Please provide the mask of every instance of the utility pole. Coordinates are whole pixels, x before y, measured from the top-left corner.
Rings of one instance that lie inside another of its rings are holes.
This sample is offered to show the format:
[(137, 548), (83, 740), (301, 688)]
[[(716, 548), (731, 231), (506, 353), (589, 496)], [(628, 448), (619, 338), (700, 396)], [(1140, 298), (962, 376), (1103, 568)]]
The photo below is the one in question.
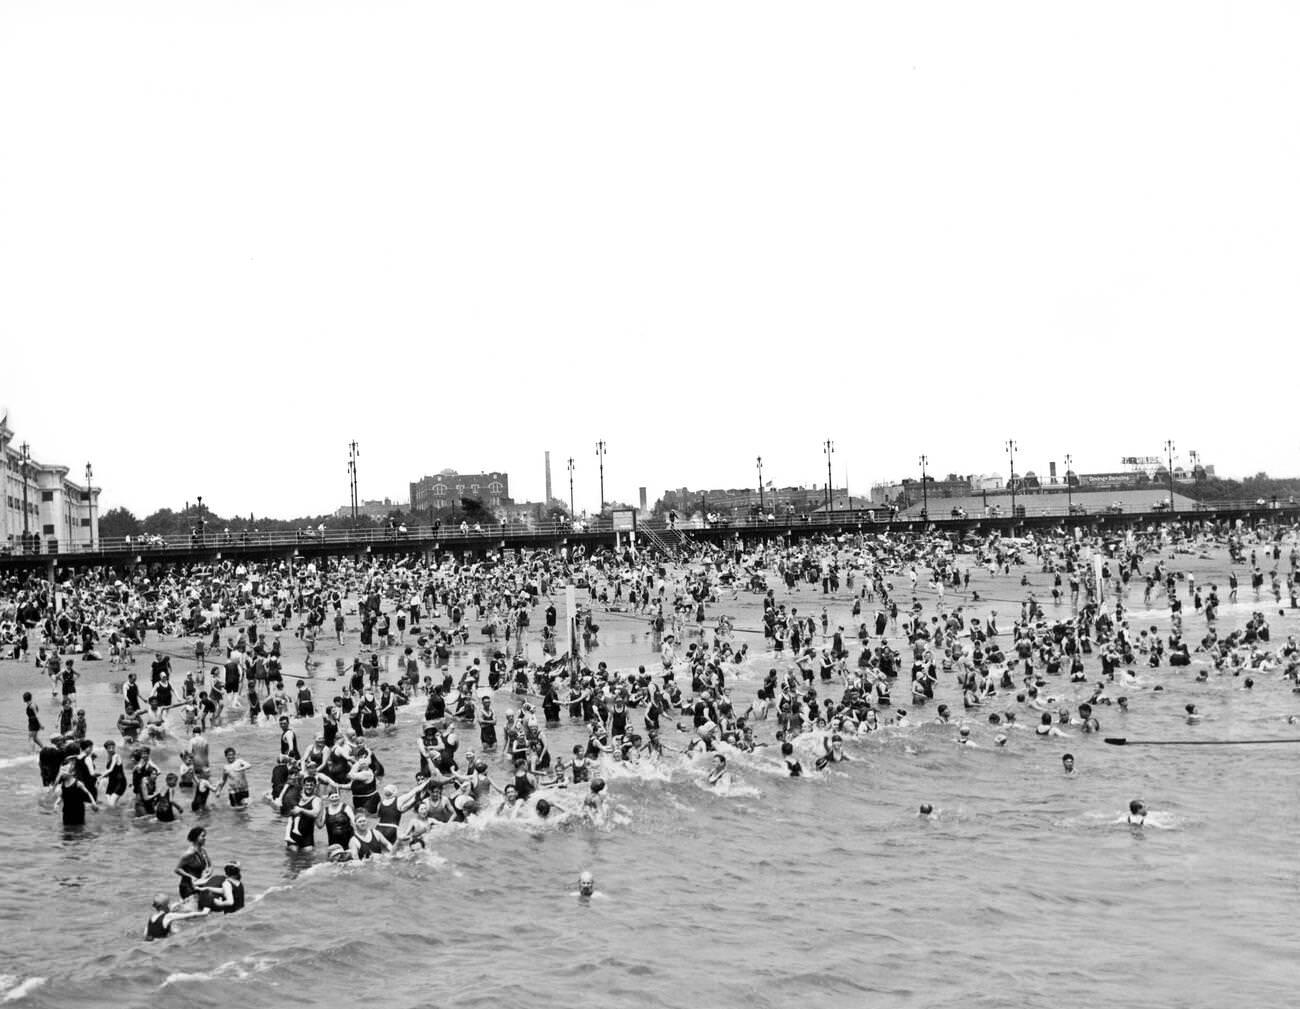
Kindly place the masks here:
[(86, 481), (86, 493), (87, 517), (90, 523), (88, 527), (89, 537), (89, 549), (94, 550), (94, 534), (93, 497), (92, 481), (93, 473), (91, 462), (87, 462), (85, 469)]
[(922, 454), (919, 458), (921, 470), (921, 477), (923, 497), (923, 506), (922, 517), (923, 521), (928, 521), (928, 494), (926, 484), (926, 467), (928, 460), (926, 455)]
[(28, 495), (29, 467), (30, 457), (29, 444), (25, 441), (20, 447), (21, 451), (23, 484), (23, 526), (24, 552), (26, 552), (29, 533), (29, 510)]
[(1168, 471), (1167, 469), (1169, 492), (1169, 508), (1171, 515), (1174, 511), (1174, 488), (1172, 458), (1172, 453), (1175, 447), (1173, 440), (1166, 440), (1165, 446), (1168, 456)]
[(1009, 482), (1011, 493), (1012, 519), (1013, 523), (1016, 517), (1015, 492), (1014, 453), (1016, 449), (1016, 443), (1012, 440), (1008, 440), (1005, 447), (1010, 459), (1010, 478)]
[(350, 477), (350, 497), (352, 520), (355, 526), (358, 516), (357, 469), (356, 460), (359, 454), (357, 441), (353, 440), (349, 444), (349, 461), (348, 466)]
[(570, 492), (570, 519), (571, 523), (576, 517), (574, 503), (574, 460), (571, 456), (567, 461), (567, 466), (569, 474)]
[(828, 514), (833, 511), (832, 488), (832, 456), (834, 451), (833, 442), (828, 438), (824, 443), (823, 447), (827, 458), (827, 471), (828, 475), (826, 493), (826, 502)]
[(602, 439), (596, 443), (596, 452), (599, 458), (600, 476), (600, 512), (602, 516), (605, 509), (605, 496), (603, 482), (603, 461), (606, 451), (606, 444)]
[(1067, 487), (1067, 514), (1072, 515), (1072, 485), (1071, 481), (1072, 473), (1072, 456), (1067, 452), (1064, 457), (1065, 467), (1065, 476)]
[(762, 459), (759, 455), (757, 458), (758, 486), (760, 498), (760, 520), (765, 516), (763, 490), (762, 467)]

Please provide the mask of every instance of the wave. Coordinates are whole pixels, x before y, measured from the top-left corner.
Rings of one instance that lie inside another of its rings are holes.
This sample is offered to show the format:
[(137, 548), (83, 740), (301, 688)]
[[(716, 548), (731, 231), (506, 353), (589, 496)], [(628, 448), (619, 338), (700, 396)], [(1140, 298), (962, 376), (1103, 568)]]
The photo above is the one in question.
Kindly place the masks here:
[(37, 759), (37, 755), (33, 753), (19, 756), (5, 757), (0, 757), (0, 770), (8, 769), (12, 767), (25, 766), (36, 763)]
[(45, 983), (46, 977), (34, 976), (20, 981), (16, 975), (1, 974), (0, 979), (0, 991), (4, 992), (0, 998), (0, 1002), (10, 1002), (19, 1000)]
[(211, 971), (203, 972), (176, 972), (169, 974), (159, 987), (165, 988), (171, 985), (189, 982), (204, 982), (222, 979), (245, 980), (254, 974), (263, 972), (277, 965), (279, 961), (270, 958), (247, 956), (239, 960), (227, 961)]
[(702, 790), (721, 797), (732, 798), (760, 798), (762, 794), (758, 788), (750, 785), (736, 784), (729, 773), (724, 775), (716, 784), (710, 784), (704, 780), (695, 781), (695, 785)]

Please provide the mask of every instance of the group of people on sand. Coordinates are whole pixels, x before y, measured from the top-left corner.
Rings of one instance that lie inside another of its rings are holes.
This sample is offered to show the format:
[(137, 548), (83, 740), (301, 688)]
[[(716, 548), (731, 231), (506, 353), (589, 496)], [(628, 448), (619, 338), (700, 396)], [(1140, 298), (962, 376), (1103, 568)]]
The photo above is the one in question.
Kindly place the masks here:
[[(86, 809), (120, 802), (130, 784), (135, 814), (166, 821), (188, 813), (204, 814), (223, 791), (236, 809), (250, 803), (252, 767), (230, 746), (220, 767), (211, 767), (207, 731), (246, 718), (279, 732), (279, 753), (264, 797), (284, 817), (287, 848), (357, 862), (427, 842), (440, 826), (484, 815), (552, 822), (609, 817), (605, 778), (615, 766), (672, 759), (697, 767), (707, 787), (728, 787), (736, 755), (749, 753), (798, 778), (853, 759), (845, 743), (926, 721), (949, 726), (956, 744), (979, 746), (975, 728), (986, 722), (995, 746), (1006, 746), (1018, 729), (1042, 739), (1099, 732), (1102, 707), (1125, 710), (1152, 670), (1197, 664), (1196, 677), (1279, 675), (1297, 685), (1300, 651), (1293, 635), (1275, 650), (1263, 609), (1225, 632), (1220, 589), (1178, 570), (1178, 559), (1226, 546), (1234, 557), (1289, 554), (1288, 591), (1296, 582), (1295, 531), (1280, 524), (1250, 530), (1189, 522), (1107, 539), (1058, 533), (957, 540), (943, 534), (817, 536), (798, 542), (685, 544), (677, 557), (620, 551), (502, 555), (475, 562), (344, 560), (301, 568), (226, 562), (215, 570), (174, 568), (128, 577), (90, 570), (59, 586), (9, 577), (0, 587), (0, 612), (39, 641), (36, 661), (62, 699), (76, 700), (77, 669), (69, 656), (107, 637), (143, 650), (147, 637), (191, 636), (194, 664), (174, 686), (170, 655), (157, 651), (147, 694), (129, 670), (118, 724), (129, 766), (112, 739), (104, 744), (102, 770), (82, 722), (42, 744), (39, 707), (24, 693), (30, 737), (68, 826), (84, 823)], [(182, 862), (180, 903), (157, 897), (150, 935), (183, 916), (244, 905), (238, 862), (213, 875), (196, 826)], [(410, 788), (391, 784), (370, 738), (396, 730), (401, 708), (425, 706), (410, 758), (418, 769)], [(658, 657), (655, 667), (615, 668), (600, 659), (596, 612), (643, 632)], [(366, 657), (336, 667), (335, 694), (320, 709), (310, 687), (317, 638), (357, 632)], [(582, 593), (572, 654), (556, 655), (560, 635), (552, 591), (566, 582)], [(172, 739), (171, 709), (179, 709), (185, 743), (166, 774), (153, 761), (153, 745)], [(281, 635), (302, 640), (307, 664), (288, 693)], [(760, 626), (737, 628), (728, 610), (744, 591), (762, 605)], [(1134, 578), (1162, 624), (1140, 625), (1130, 608)], [(551, 752), (550, 735), (576, 735), (567, 760)], [(1005, 630), (991, 604), (1019, 611)], [(483, 642), (482, 656), (466, 655), (471, 637)], [(461, 732), (477, 733), (476, 748), (462, 747)], [(530, 658), (528, 642), (541, 638), (541, 656)], [(1189, 644), (1184, 620), (1201, 620)], [(733, 688), (747, 679), (745, 701)], [(498, 710), (502, 692), (514, 710)]]

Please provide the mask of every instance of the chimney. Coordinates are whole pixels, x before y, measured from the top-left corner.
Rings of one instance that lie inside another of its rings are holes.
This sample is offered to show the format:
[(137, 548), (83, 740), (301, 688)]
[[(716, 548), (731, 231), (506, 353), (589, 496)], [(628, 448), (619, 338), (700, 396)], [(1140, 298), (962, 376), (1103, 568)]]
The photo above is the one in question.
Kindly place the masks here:
[(552, 499), (551, 465), (549, 449), (545, 453), (545, 505), (548, 507)]

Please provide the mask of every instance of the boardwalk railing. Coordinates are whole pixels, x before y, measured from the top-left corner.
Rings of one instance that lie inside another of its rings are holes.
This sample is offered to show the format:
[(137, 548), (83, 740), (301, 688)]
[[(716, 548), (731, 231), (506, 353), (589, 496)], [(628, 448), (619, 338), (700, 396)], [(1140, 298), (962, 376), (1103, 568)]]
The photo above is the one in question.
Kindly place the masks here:
[[(302, 547), (341, 551), (384, 545), (386, 550), (479, 549), (507, 543), (549, 545), (609, 538), (615, 532), (611, 518), (596, 518), (585, 522), (499, 523), (468, 525), (421, 525), (396, 528), (335, 528), (267, 531), (211, 532), (98, 539), (94, 544), (62, 545), (52, 542), (23, 551), (19, 541), (0, 551), (2, 556), (101, 556), (109, 560), (159, 552), (219, 552), (223, 550), (291, 551)], [(761, 517), (678, 522), (674, 528), (665, 520), (652, 517), (637, 520), (637, 536), (666, 553), (679, 549), (693, 532), (707, 531), (712, 537), (730, 532), (760, 533), (769, 529), (772, 536), (799, 535), (805, 532), (841, 532), (929, 526), (965, 529), (973, 523), (1059, 520), (1063, 523), (1115, 518), (1185, 519), (1226, 512), (1275, 513), (1293, 520), (1300, 515), (1300, 507), (1289, 502), (1215, 501), (1175, 510), (1103, 510), (1067, 515), (1062, 508), (1018, 507), (1014, 519), (1009, 508), (958, 514), (933, 512), (924, 519), (919, 513), (903, 512), (893, 515), (886, 509), (861, 509), (769, 518)]]

